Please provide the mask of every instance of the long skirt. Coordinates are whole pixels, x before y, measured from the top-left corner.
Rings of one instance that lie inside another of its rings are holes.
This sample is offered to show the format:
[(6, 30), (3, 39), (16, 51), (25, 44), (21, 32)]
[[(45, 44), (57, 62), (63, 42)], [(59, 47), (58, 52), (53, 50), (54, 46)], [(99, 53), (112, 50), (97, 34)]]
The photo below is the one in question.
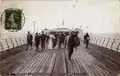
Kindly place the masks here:
[(51, 39), (50, 38), (48, 45), (48, 49), (52, 49), (53, 45), (53, 43)]

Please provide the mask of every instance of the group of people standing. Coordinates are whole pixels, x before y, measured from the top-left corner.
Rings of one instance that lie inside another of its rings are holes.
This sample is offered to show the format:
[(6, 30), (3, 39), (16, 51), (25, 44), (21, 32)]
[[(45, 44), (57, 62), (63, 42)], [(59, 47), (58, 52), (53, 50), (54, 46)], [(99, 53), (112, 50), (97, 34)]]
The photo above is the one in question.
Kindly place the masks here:
[[(40, 33), (36, 33), (34, 38), (35, 48), (36, 46), (36, 51), (40, 50), (39, 49), (40, 44), (41, 46), (42, 51), (45, 50), (47, 44), (49, 46), (46, 48), (51, 49), (53, 48), (53, 39), (55, 39), (55, 36), (50, 33), (48, 34), (44, 34), (43, 30), (41, 34)], [(33, 36), (28, 30), (27, 39), (27, 49), (26, 49), (27, 51), (30, 44), (31, 48), (32, 50), (33, 37)]]
[[(43, 30), (41, 34), (40, 33), (36, 33), (34, 39), (35, 46), (37, 51), (39, 50), (39, 45), (41, 45), (41, 50), (43, 51), (47, 48), (48, 49), (52, 49), (56, 47), (57, 45), (57, 48), (67, 48), (68, 50), (68, 57), (70, 61), (71, 59), (71, 57), (73, 53), (74, 49), (74, 47), (78, 47), (80, 45), (80, 41), (78, 37), (78, 32), (74, 32), (74, 31), (66, 33), (61, 32), (59, 33), (51, 32), (48, 34), (44, 34)], [(33, 36), (32, 35), (28, 30), (27, 39), (27, 49), (25, 50), (28, 50), (28, 46), (30, 45), (32, 50)], [(86, 45), (86, 49), (88, 47), (89, 39), (88, 40), (89, 37), (88, 32), (84, 37), (84, 42)]]

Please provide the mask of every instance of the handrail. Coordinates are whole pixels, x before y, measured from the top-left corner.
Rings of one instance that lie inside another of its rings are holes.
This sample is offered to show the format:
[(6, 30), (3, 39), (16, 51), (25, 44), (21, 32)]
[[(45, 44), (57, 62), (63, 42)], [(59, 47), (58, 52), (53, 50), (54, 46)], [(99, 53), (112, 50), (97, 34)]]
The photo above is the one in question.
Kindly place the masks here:
[[(97, 36), (92, 36), (91, 38), (92, 38), (90, 42), (91, 44), (95, 44), (99, 46), (101, 45), (102, 47), (108, 48), (109, 47), (109, 49), (112, 49), (113, 50), (114, 48), (117, 49), (115, 51), (120, 52), (119, 46), (120, 47), (120, 39), (117, 39), (117, 38), (105, 38), (105, 37), (97, 37)], [(111, 39), (114, 39), (111, 41)], [(115, 47), (114, 46), (115, 46)], [(117, 47), (117, 48), (116, 47)]]
[[(13, 48), (17, 47), (18, 46), (26, 44), (25, 39), (27, 38), (22, 37), (24, 38), (20, 37), (22, 38), (10, 38), (0, 39), (0, 45), (1, 49), (0, 47), (0, 52), (3, 51)], [(23, 42), (22, 43), (22, 41), (23, 41)]]

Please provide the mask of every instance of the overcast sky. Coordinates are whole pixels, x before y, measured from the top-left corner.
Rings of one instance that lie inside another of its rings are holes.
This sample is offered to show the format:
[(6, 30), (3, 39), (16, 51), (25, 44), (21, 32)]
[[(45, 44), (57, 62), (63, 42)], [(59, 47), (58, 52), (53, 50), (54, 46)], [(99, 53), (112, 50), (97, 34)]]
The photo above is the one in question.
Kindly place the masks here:
[[(120, 2), (117, 0), (78, 0), (77, 4), (76, 2), (71, 0), (67, 1), (68, 0), (62, 1), (57, 1), (53, 0), (49, 1), (36, 1), (19, 1), (11, 0), (13, 1), (8, 0), (8, 1), (6, 0), (2, 2), (2, 12), (6, 9), (11, 7), (14, 8), (18, 8), (23, 9), (23, 13), (24, 13), (26, 18), (25, 20), (25, 24), (21, 31), (21, 32), (25, 32), (29, 30), (32, 31), (33, 31), (33, 21), (36, 21), (36, 32), (38, 29), (39, 33), (42, 29), (46, 28), (50, 29), (60, 27), (62, 27), (61, 25), (62, 23), (62, 19), (64, 19), (64, 25), (63, 27), (72, 28), (80, 28), (81, 25), (83, 30), (84, 29), (86, 32), (86, 28), (88, 25), (88, 31), (94, 33), (120, 33)], [(74, 7), (73, 9), (73, 5), (76, 5), (75, 9)]]

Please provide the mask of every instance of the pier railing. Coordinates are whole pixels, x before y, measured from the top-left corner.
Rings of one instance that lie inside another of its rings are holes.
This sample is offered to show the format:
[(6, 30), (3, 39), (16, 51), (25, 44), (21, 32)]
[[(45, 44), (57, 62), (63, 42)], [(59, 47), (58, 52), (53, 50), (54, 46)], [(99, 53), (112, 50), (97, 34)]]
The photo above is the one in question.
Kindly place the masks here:
[(114, 38), (108, 38), (95, 36), (92, 36), (90, 39), (90, 43), (95, 44), (102, 47), (109, 48), (107, 49), (113, 50), (117, 52), (120, 52), (120, 39)]
[(0, 39), (0, 52), (10, 49), (14, 48), (18, 46), (26, 44), (26, 38), (24, 37), (20, 37), (16, 38), (10, 38)]

